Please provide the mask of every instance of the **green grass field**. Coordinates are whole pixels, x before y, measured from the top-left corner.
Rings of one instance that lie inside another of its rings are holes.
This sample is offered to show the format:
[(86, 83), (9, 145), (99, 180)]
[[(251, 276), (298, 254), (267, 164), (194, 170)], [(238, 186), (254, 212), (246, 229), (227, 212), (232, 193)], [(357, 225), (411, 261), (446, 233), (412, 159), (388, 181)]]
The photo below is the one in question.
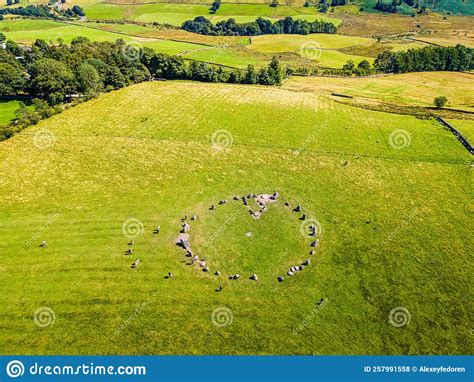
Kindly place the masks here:
[(448, 122), (456, 129), (468, 140), (472, 147), (473, 144), (474, 146), (474, 121), (470, 120), (449, 120)]
[(83, 7), (86, 13), (86, 17), (90, 19), (115, 20), (124, 19), (124, 8), (116, 5), (112, 4), (97, 3), (89, 6)]
[(314, 61), (321, 67), (340, 68), (349, 60), (353, 60), (356, 64), (363, 60), (367, 60), (372, 64), (374, 59), (370, 57), (344, 53), (338, 49), (368, 44), (374, 40), (349, 36), (321, 34), (304, 35), (271, 35), (252, 37), (252, 44), (247, 48), (258, 53), (274, 54), (290, 52)]
[(19, 101), (15, 100), (8, 101), (2, 100), (0, 100), (0, 127), (1, 125), (5, 125), (7, 124), (14, 119), (15, 119), (15, 112), (19, 107), (20, 106)]
[[(2, 233), (0, 293), (0, 354), (466, 354), (470, 353), (472, 248), (470, 233), (471, 157), (454, 136), (434, 121), (358, 109), (336, 103), (307, 90), (169, 81), (140, 84), (116, 91), (79, 105), (27, 129), (0, 145), (0, 228)], [(310, 266), (279, 284), (275, 277), (309, 257), (308, 237), (301, 233), (299, 216), (278, 203), (255, 221), (237, 201), (210, 211), (209, 206), (232, 196), (276, 191), (293, 205), (300, 202), (306, 214), (320, 223), (319, 244)], [(174, 243), (183, 214), (197, 213), (199, 218), (191, 224), (191, 245), (209, 260), (210, 274), (185, 264), (183, 253)], [(42, 328), (34, 324), (33, 313), (43, 306), (54, 311), (55, 324)], [(401, 306), (410, 312), (409, 324), (398, 328), (389, 323), (390, 311)], [(123, 256), (129, 239), (124, 235), (133, 219), (139, 220), (133, 256)], [(233, 321), (223, 328), (212, 324), (212, 312), (222, 308), (230, 309)], [(315, 314), (315, 303), (323, 296), (326, 304)], [(143, 262), (138, 270), (129, 269), (136, 257)], [(228, 274), (241, 273), (240, 280), (227, 280)], [(156, 224), (162, 226), (159, 236), (151, 233)], [(260, 277), (257, 282), (247, 279), (255, 271)], [(41, 240), (48, 241), (48, 248), (39, 248)], [(218, 293), (213, 290), (220, 284), (225, 288)], [(171, 270), (174, 279), (163, 278)], [(220, 267), (222, 276), (212, 275)]]
[(314, 92), (316, 94), (329, 94), (333, 92), (348, 95), (373, 102), (385, 102), (409, 106), (433, 106), (434, 97), (445, 95), (448, 99), (447, 107), (473, 112), (474, 88), (473, 89), (474, 75), (470, 73), (438, 72), (426, 72), (422, 73), (410, 73), (384, 76), (376, 78), (335, 78), (325, 77), (311, 78), (293, 77), (283, 85), (290, 90)]
[(61, 39), (66, 43), (70, 43), (72, 39), (78, 36), (86, 37), (92, 41), (113, 41), (121, 39), (136, 46), (148, 47), (153, 49), (158, 52), (170, 54), (175, 54), (197, 49), (202, 49), (202, 45), (185, 42), (160, 39), (146, 38), (139, 37), (122, 33), (116, 33), (89, 27), (87, 24), (83, 26), (39, 20), (32, 25), (29, 24), (29, 20), (22, 20), (18, 21), (0, 21), (0, 32), (4, 33), (8, 38), (21, 43), (29, 44), (33, 43), (36, 39), (40, 39), (57, 43)]
[(209, 13), (210, 3), (201, 4), (189, 3), (155, 3), (130, 5), (129, 3), (126, 4), (96, 3), (84, 7), (86, 15), (89, 19), (113, 20), (124, 19), (146, 22), (157, 22), (180, 26), (184, 21), (191, 20), (198, 16), (204, 16), (216, 22), (233, 18), (238, 22), (246, 22), (253, 21), (258, 17), (263, 17), (276, 20), (288, 16), (310, 20), (318, 19), (332, 22), (336, 25), (340, 24), (340, 19), (330, 17), (317, 12), (314, 7), (307, 8), (300, 6), (290, 6), (282, 5), (276, 8), (272, 8), (267, 4), (223, 4), (215, 15)]
[[(31, 44), (38, 38), (47, 41), (58, 42), (60, 38), (66, 43), (71, 42), (74, 37), (81, 36), (86, 37), (93, 41), (114, 41), (120, 38), (127, 42), (138, 46), (149, 47), (158, 52), (173, 54), (181, 54), (183, 57), (231, 67), (244, 68), (251, 64), (260, 67), (266, 66), (271, 60), (274, 55), (278, 56), (284, 66), (318, 65), (324, 67), (339, 68), (350, 59), (357, 63), (365, 59), (373, 63), (372, 57), (348, 53), (341, 50), (350, 47), (357, 47), (373, 43), (373, 39), (336, 35), (314, 34), (305, 36), (297, 35), (277, 35), (252, 37), (224, 36), (205, 36), (174, 29), (160, 29), (147, 26), (98, 23), (78, 23), (70, 24), (41, 20), (6, 20), (0, 22), (0, 32), (4, 33), (8, 38), (20, 43)], [(312, 52), (306, 52), (307, 48), (322, 47), (313, 58)]]

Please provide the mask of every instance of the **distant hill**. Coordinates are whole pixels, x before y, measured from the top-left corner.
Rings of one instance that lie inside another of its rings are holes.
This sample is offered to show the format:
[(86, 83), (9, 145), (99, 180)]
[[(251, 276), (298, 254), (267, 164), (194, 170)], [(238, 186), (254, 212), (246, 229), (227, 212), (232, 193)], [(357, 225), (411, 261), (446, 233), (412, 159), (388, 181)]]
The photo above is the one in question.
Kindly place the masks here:
[(450, 12), (454, 14), (460, 13), (470, 15), (474, 15), (474, 0), (423, 0), (422, 2), (428, 7), (434, 10), (444, 12)]
[[(407, 1), (402, 1), (401, 5), (397, 6), (397, 12), (401, 14), (410, 14), (415, 12), (423, 6), (435, 12), (455, 14), (474, 15), (474, 0), (409, 0)], [(374, 7), (378, 0), (361, 0), (361, 4), (365, 11), (369, 12), (374, 11)], [(382, 0), (383, 2), (388, 4), (392, 3), (392, 0)], [(418, 4), (418, 7), (411, 6), (408, 4)]]

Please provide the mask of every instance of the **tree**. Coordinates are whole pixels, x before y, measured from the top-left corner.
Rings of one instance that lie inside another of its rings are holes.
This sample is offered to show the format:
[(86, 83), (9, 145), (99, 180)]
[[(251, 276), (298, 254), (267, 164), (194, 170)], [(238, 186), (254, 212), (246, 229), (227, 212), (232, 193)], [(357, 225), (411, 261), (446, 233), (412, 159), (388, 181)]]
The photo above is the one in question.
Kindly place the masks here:
[(215, 14), (217, 12), (221, 5), (221, 0), (214, 0), (210, 9), (210, 12), (211, 14)]
[(268, 71), (268, 76), (270, 79), (269, 85), (279, 85), (282, 83), (283, 77), (283, 72), (279, 62), (276, 57), (273, 57), (271, 61), (268, 66), (267, 73)]
[(351, 71), (354, 70), (355, 66), (354, 62), (352, 60), (349, 60), (346, 62), (347, 63), (343, 65), (342, 69), (347, 71)]
[(7, 0), (7, 5), (9, 6), (13, 4), (13, 0)]
[(83, 8), (78, 5), (74, 5), (76, 6), (73, 6), (72, 11), (74, 13), (77, 15), (82, 17), (85, 16), (85, 12), (84, 12)]
[(76, 77), (79, 85), (79, 89), (87, 98), (91, 98), (98, 95), (102, 87), (102, 83), (99, 75), (96, 69), (89, 63), (85, 62), (80, 65), (77, 71)]
[(19, 108), (15, 111), (15, 115), (17, 119), (16, 123), (20, 126), (25, 127), (39, 123), (40, 117), (36, 112), (29, 110), (23, 102), (19, 102)]
[(370, 63), (366, 60), (362, 60), (358, 65), (357, 67), (360, 69), (365, 70), (370, 70)]
[(15, 42), (11, 40), (7, 40), (6, 42), (6, 46), (5, 50), (15, 56), (21, 56), (23, 53), (23, 51), (21, 47)]
[(437, 108), (441, 108), (445, 106), (448, 100), (447, 99), (445, 96), (439, 96), (434, 99), (434, 104)]
[(37, 114), (42, 118), (48, 118), (57, 113), (57, 109), (54, 108), (49, 106), (47, 102), (38, 98), (34, 98), (36, 99), (33, 99), (32, 103)]
[(255, 72), (255, 67), (252, 65), (248, 65), (247, 70), (245, 74), (244, 81), (247, 84), (256, 84), (258, 80), (258, 75), (256, 71)]
[(0, 31), (0, 44), (1, 44), (5, 43), (7, 39), (6, 40), (6, 36), (2, 33)]
[(272, 0), (272, 3), (269, 5), (272, 7), (277, 7), (278, 5), (278, 0)]
[(84, 44), (86, 44), (90, 42), (90, 40), (88, 38), (80, 36), (76, 36), (78, 37), (74, 37), (71, 42), (71, 45)]
[(9, 63), (0, 62), (0, 94), (10, 96), (18, 95), (20, 93), (24, 91), (25, 85), (25, 78), (21, 69), (17, 65)]
[(74, 82), (74, 76), (70, 69), (62, 62), (48, 58), (41, 58), (33, 63), (30, 70), (30, 76), (31, 94), (44, 98), (52, 105), (56, 105), (64, 101), (73, 88)]

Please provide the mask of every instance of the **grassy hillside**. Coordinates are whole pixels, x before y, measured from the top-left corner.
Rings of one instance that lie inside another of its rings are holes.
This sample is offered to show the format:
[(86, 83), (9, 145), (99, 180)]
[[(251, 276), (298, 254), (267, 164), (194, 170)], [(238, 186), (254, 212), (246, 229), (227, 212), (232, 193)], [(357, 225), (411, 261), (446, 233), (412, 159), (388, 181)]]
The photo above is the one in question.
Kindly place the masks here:
[(465, 139), (467, 139), (471, 145), (474, 145), (474, 121), (470, 120), (451, 120), (448, 122), (463, 135)]
[[(101, 96), (42, 122), (0, 144), (0, 227), (1, 231), (0, 302), (4, 312), (0, 318), (0, 354), (457, 354), (470, 352), (471, 309), (469, 279), (472, 272), (470, 230), (470, 156), (452, 134), (433, 121), (357, 109), (332, 102), (311, 92), (272, 88), (179, 82), (156, 82), (137, 85)], [(320, 221), (320, 245), (308, 268), (278, 284), (275, 277), (286, 272), (288, 266), (308, 259), (308, 238), (302, 234), (300, 217), (281, 204), (285, 200), (302, 204), (305, 214)], [(233, 195), (280, 191), (282, 202), (271, 206), (263, 217), (254, 221), (237, 201), (210, 211), (209, 206)], [(191, 224), (191, 241), (200, 255), (208, 256), (210, 274), (185, 264), (183, 253), (174, 243), (183, 215), (197, 213), (199, 219)], [(33, 313), (42, 306), (54, 310), (55, 324), (42, 329), (33, 323)], [(396, 307), (408, 308), (411, 318), (409, 324), (401, 328), (391, 325), (388, 314)], [(217, 308), (230, 309), (233, 321), (223, 328), (213, 324), (211, 317)], [(123, 256), (132, 230), (131, 222), (138, 223), (133, 256)], [(315, 302), (325, 297), (325, 305), (315, 314)], [(136, 257), (143, 262), (138, 270), (129, 269)], [(253, 271), (261, 276), (257, 282), (247, 279)], [(227, 275), (241, 273), (240, 280), (228, 280)], [(160, 235), (151, 233), (155, 225), (161, 225)], [(48, 249), (37, 246), (43, 239), (48, 241)], [(220, 293), (214, 291), (219, 284), (225, 287)], [(171, 270), (174, 279), (163, 278)], [(211, 274), (220, 268), (222, 276)]]
[(149, 47), (158, 52), (174, 54), (195, 49), (201, 49), (202, 45), (185, 42), (159, 39), (142, 38), (121, 33), (116, 33), (89, 27), (86, 25), (78, 25), (68, 24), (39, 20), (32, 24), (27, 20), (19, 20), (15, 21), (0, 21), (0, 32), (4, 33), (8, 38), (20, 43), (29, 44), (33, 43), (36, 39), (40, 39), (57, 43), (61, 39), (66, 43), (70, 43), (72, 39), (78, 36), (86, 37), (92, 41), (114, 41), (118, 39), (122, 39), (137, 46)]
[[(353, 38), (345, 36), (317, 34), (305, 36), (279, 35), (261, 36), (253, 38), (233, 36), (209, 36), (199, 35), (176, 29), (160, 29), (147, 26), (95, 23), (79, 23), (69, 24), (36, 19), (33, 23), (28, 20), (6, 20), (0, 22), (0, 32), (4, 33), (8, 38), (23, 44), (32, 44), (37, 38), (57, 43), (61, 39), (68, 44), (74, 37), (81, 36), (87, 37), (92, 41), (115, 41), (119, 38), (138, 47), (149, 47), (158, 52), (183, 55), (183, 57), (232, 67), (243, 68), (250, 64), (260, 67), (266, 66), (276, 54), (284, 66), (318, 66), (340, 68), (347, 60), (351, 59), (356, 62), (366, 59), (373, 62), (371, 57), (357, 54), (358, 52), (344, 52), (340, 50), (351, 46), (356, 47), (376, 41), (371, 39)], [(306, 51), (308, 47), (317, 49), (316, 55)]]
[(433, 101), (436, 96), (445, 95), (448, 99), (448, 107), (474, 112), (474, 90), (473, 86), (474, 80), (474, 75), (469, 73), (430, 72), (432, 73), (411, 73), (396, 75), (392, 75), (375, 78), (310, 78), (294, 77), (285, 83), (286, 88), (297, 91), (301, 90), (312, 91), (317, 94), (329, 94), (334, 92), (349, 95), (361, 99), (386, 102), (410, 106), (433, 106)]
[(84, 7), (86, 15), (89, 19), (95, 19), (112, 20), (125, 19), (146, 22), (154, 22), (165, 23), (178, 26), (182, 24), (184, 21), (191, 20), (198, 16), (204, 16), (209, 18), (215, 22), (225, 19), (232, 18), (239, 22), (246, 22), (255, 20), (258, 16), (273, 19), (279, 19), (287, 16), (291, 16), (295, 18), (303, 18), (312, 20), (319, 19), (332, 22), (337, 25), (341, 24), (338, 18), (332, 18), (326, 15), (319, 13), (315, 7), (290, 6), (284, 5), (275, 8), (271, 7), (267, 4), (223, 4), (216, 14), (212, 15), (209, 10), (211, 2), (207, 3), (197, 4), (193, 2), (187, 3), (170, 3), (159, 2), (146, 4), (116, 3), (97, 3), (90, 5)]
[[(474, 15), (474, 3), (469, 0), (420, 0), (418, 5), (427, 7), (431, 11), (446, 14), (455, 14)], [(377, 12), (374, 7), (378, 0), (360, 0), (359, 2), (365, 12)], [(409, 6), (405, 3), (401, 3), (403, 4), (397, 7), (398, 12), (402, 14), (412, 14), (418, 10)], [(390, 0), (384, 0), (385, 3), (390, 3)]]

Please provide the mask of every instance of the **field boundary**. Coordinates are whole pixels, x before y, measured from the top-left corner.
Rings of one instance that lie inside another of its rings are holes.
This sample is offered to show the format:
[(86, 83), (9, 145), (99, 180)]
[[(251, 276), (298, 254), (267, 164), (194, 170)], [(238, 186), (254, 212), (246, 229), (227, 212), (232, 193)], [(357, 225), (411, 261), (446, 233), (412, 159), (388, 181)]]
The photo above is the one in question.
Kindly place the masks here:
[[(362, 109), (402, 115), (410, 115), (427, 119), (436, 117), (432, 110), (433, 108), (425, 106), (416, 106), (400, 105), (380, 102), (378, 103), (369, 103), (363, 102), (360, 98), (342, 99), (336, 96), (328, 97), (335, 102)], [(436, 109), (438, 113), (443, 113), (449, 117), (447, 118), (469, 120), (474, 120), (474, 112), (445, 108), (443, 109)]]
[(473, 148), (468, 141), (462, 134), (446, 121), (442, 118), (439, 116), (435, 116), (435, 120), (450, 130), (456, 137), (466, 148), (470, 153), (470, 154), (474, 154), (474, 150)]

